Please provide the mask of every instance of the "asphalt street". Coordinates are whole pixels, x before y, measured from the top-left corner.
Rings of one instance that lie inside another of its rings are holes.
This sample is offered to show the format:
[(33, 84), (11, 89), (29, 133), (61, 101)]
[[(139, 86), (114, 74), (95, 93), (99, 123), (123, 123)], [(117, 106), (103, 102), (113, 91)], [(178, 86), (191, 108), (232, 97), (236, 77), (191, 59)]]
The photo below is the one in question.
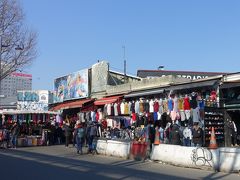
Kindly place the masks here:
[(100, 155), (92, 155), (84, 153), (83, 155), (77, 154), (75, 148), (66, 148), (60, 144), (59, 146), (31, 147), (15, 149), (0, 149), (0, 180), (62, 180), (97, 179), (97, 180), (104, 179), (138, 180), (143, 179), (147, 180), (150, 179), (175, 179), (179, 180), (186, 179), (201, 179), (205, 180), (210, 179), (240, 180), (240, 174), (230, 174), (205, 170), (185, 168), (149, 161), (141, 162), (143, 161), (136, 161)]

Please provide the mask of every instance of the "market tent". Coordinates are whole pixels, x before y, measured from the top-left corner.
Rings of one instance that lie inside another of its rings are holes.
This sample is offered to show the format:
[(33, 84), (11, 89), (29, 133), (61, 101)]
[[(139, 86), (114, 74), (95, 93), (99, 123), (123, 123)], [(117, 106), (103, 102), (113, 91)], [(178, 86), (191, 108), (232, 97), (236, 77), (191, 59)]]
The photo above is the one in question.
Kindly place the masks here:
[(117, 102), (118, 101), (124, 96), (120, 95), (117, 95), (119, 96), (114, 96), (102, 98), (95, 101), (94, 104), (95, 105), (103, 105)]
[(50, 109), (54, 111), (59, 110), (67, 109), (76, 108), (80, 108), (84, 106), (84, 104), (88, 103), (93, 101), (93, 99), (82, 99), (78, 100), (69, 102), (64, 102), (55, 106)]
[(214, 86), (221, 81), (217, 80), (209, 80), (207, 81), (197, 81), (189, 83), (177, 85), (172, 86), (167, 89), (172, 90), (179, 90), (186, 89), (197, 88), (211, 86), (213, 87)]

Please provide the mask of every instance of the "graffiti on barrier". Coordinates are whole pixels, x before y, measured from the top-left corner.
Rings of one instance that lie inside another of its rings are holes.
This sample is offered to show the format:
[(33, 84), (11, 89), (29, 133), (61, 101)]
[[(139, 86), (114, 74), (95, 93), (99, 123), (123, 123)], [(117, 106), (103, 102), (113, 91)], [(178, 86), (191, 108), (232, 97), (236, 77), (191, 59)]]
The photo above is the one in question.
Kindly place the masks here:
[(191, 158), (193, 162), (196, 166), (203, 166), (207, 165), (212, 166), (211, 164), (212, 160), (212, 155), (211, 151), (205, 148), (200, 147), (196, 147), (198, 148), (192, 150), (192, 153)]

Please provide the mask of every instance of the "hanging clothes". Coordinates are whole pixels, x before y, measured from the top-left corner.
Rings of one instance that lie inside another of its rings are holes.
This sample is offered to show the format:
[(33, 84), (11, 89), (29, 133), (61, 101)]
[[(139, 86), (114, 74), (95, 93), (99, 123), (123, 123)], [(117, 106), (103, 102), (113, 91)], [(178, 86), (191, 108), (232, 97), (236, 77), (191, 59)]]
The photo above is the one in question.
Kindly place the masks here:
[(124, 107), (124, 114), (129, 114), (129, 106), (127, 102), (125, 102)]
[(143, 101), (140, 101), (139, 104), (139, 112), (142, 113), (144, 112), (144, 105)]
[(118, 116), (118, 109), (117, 108), (118, 104), (116, 103), (114, 103), (114, 116)]
[(110, 116), (111, 114), (111, 104), (107, 104), (107, 115)]
[(153, 106), (154, 112), (158, 112), (159, 110), (159, 102), (156, 100), (155, 99)]
[(132, 103), (129, 101), (128, 104), (128, 111), (129, 109), (128, 114), (131, 114), (132, 113), (131, 108)]
[(140, 110), (139, 112), (139, 101), (136, 101), (135, 104), (135, 113), (139, 114)]
[(120, 106), (122, 116), (124, 114), (125, 106), (123, 101)]
[(133, 113), (135, 113), (135, 103), (136, 102), (132, 101), (130, 111)]
[(173, 109), (173, 101), (170, 97), (167, 102), (168, 107), (168, 111), (171, 112)]
[(154, 101), (151, 99), (149, 102), (149, 112), (152, 113), (154, 112)]

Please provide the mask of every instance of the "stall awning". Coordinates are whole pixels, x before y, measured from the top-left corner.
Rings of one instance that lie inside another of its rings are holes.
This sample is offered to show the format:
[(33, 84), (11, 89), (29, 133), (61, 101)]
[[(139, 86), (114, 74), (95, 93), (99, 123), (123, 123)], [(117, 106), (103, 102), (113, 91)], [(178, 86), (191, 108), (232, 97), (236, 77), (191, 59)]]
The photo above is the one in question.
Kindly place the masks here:
[(92, 99), (81, 99), (83, 100), (78, 100), (70, 102), (64, 102), (50, 109), (55, 110), (61, 110), (66, 109), (79, 108), (83, 107), (84, 104), (90, 102), (94, 100)]
[(223, 83), (220, 87), (220, 89), (226, 89), (231, 88), (240, 87), (240, 83), (239, 82), (233, 83), (235, 82), (228, 82), (230, 83), (226, 82), (228, 83)]
[(202, 87), (213, 86), (219, 81), (217, 80), (211, 80), (209, 81), (204, 81), (191, 83), (176, 85), (172, 86), (167, 89), (171, 90), (178, 90), (189, 89)]
[(120, 96), (115, 96), (107, 97), (99, 99), (94, 102), (94, 105), (103, 105), (107, 104), (114, 103), (121, 99), (123, 96), (122, 95)]
[(164, 92), (164, 89), (160, 88), (162, 89), (148, 90), (141, 91), (133, 92), (124, 96), (124, 98), (138, 97), (143, 96), (152, 95), (156, 94), (160, 94)]

